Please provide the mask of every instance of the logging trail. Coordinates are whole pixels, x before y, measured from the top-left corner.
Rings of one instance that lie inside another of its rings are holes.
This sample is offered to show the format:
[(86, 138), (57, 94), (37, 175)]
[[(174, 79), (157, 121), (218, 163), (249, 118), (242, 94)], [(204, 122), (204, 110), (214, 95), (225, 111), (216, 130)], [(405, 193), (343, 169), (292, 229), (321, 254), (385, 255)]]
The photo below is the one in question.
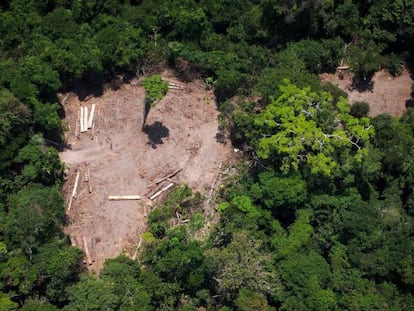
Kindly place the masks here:
[[(134, 258), (141, 234), (146, 230), (146, 214), (153, 204), (148, 198), (148, 188), (169, 173), (182, 168), (174, 177), (175, 182), (185, 182), (194, 190), (211, 197), (212, 185), (217, 186), (217, 171), (236, 157), (229, 142), (217, 142), (218, 126), (214, 93), (206, 90), (202, 82), (197, 80), (190, 83), (184, 83), (178, 80), (171, 71), (163, 71), (163, 78), (181, 87), (170, 89), (166, 97), (149, 111), (146, 130), (142, 132), (145, 92), (136, 79), (115, 90), (109, 88), (99, 97), (87, 97), (86, 101), (80, 101), (75, 93), (62, 94), (65, 116), (64, 121), (68, 129), (65, 136), (69, 147), (59, 154), (66, 165), (67, 179), (62, 190), (68, 203), (71, 200), (71, 209), (67, 211), (68, 223), (65, 231), (71, 238), (72, 244), (84, 249), (88, 247), (86, 260), (89, 270), (97, 273), (102, 267), (105, 259), (115, 257), (123, 252)], [(80, 130), (80, 108), (88, 106), (89, 112), (95, 104), (93, 125), (82, 133)], [(141, 200), (107, 200), (111, 196), (140, 196)], [(75, 182), (79, 174), (76, 193), (72, 199)], [(167, 186), (172, 180), (167, 179)], [(157, 199), (162, 199), (163, 193)]]

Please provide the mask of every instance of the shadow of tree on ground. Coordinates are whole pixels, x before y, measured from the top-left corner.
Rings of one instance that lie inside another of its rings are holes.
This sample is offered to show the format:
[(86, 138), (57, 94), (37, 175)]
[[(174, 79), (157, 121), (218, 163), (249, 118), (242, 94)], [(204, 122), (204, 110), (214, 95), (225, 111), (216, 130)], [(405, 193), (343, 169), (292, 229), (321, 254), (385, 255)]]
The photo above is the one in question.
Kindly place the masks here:
[(163, 140), (162, 139), (169, 136), (169, 129), (162, 124), (161, 122), (157, 121), (150, 125), (145, 125), (142, 130), (148, 135), (149, 142), (147, 143), (151, 145), (153, 149), (156, 149), (158, 144), (163, 144)]
[(145, 127), (147, 126), (146, 123), (147, 118), (151, 109), (151, 103), (146, 98), (145, 102), (144, 111), (142, 127), (142, 131), (144, 131)]
[(372, 81), (373, 75), (374, 74), (369, 74), (371, 75), (361, 76), (354, 76), (351, 87), (359, 92), (363, 92), (368, 91), (373, 92), (374, 85), (374, 81)]

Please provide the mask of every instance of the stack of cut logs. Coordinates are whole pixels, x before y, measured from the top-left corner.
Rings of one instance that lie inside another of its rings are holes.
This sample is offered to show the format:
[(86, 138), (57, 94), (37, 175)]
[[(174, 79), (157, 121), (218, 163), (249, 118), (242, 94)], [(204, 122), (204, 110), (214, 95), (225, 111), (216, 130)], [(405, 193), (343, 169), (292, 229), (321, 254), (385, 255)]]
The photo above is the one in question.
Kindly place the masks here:
[(80, 109), (80, 120), (79, 118), (80, 124), (80, 131), (81, 133), (85, 132), (89, 129), (92, 128), (94, 115), (95, 114), (96, 104), (92, 104), (90, 115), (88, 112), (88, 107), (85, 106), (81, 106)]
[(150, 186), (148, 191), (147, 191), (146, 195), (148, 199), (153, 200), (155, 199), (162, 194), (173, 187), (176, 183), (175, 181), (171, 179), (173, 177), (179, 173), (182, 169), (183, 168), (180, 168), (176, 170), (157, 180)]
[[(145, 196), (149, 199), (152, 200), (156, 199), (159, 196), (165, 192), (173, 187), (177, 182), (171, 179), (173, 177), (179, 173), (182, 169), (180, 168), (155, 181), (149, 188)], [(109, 195), (107, 200), (140, 200), (142, 196), (136, 195)], [(166, 186), (165, 182), (167, 182)]]
[(168, 81), (168, 87), (169, 89), (178, 90), (183, 90), (184, 88), (183, 86), (173, 82)]
[[(68, 213), (71, 209), (71, 207), (73, 202), (78, 196), (77, 191), (81, 173), (81, 169), (80, 166), (76, 173), (76, 176), (74, 184), (71, 195), (70, 194), (67, 210)], [(91, 177), (90, 175), (89, 162), (86, 162), (86, 169), (84, 175), (84, 180), (88, 185), (87, 189), (89, 193), (92, 193)]]

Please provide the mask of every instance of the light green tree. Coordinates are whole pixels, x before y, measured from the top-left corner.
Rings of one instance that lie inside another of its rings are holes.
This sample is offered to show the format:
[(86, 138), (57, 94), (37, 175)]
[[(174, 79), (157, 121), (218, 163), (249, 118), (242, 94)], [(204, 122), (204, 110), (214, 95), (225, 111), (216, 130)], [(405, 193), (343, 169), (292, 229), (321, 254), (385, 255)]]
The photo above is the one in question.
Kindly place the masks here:
[(159, 75), (152, 75), (152, 76), (144, 78), (142, 82), (142, 86), (145, 88), (146, 94), (146, 98), (150, 103), (153, 106), (167, 94), (168, 88), (168, 83), (162, 80), (161, 76)]
[(1, 292), (0, 293), (0, 309), (2, 310), (9, 311), (13, 311), (18, 310), (18, 304), (10, 300), (10, 299), (5, 293)]
[(281, 95), (270, 103), (263, 112), (256, 117), (254, 122), (259, 128), (260, 137), (256, 140), (257, 148), (257, 153), (260, 158), (280, 161), (280, 170), (284, 173), (298, 170), (301, 165), (307, 164), (312, 174), (321, 174), (327, 176), (334, 175), (339, 168), (351, 159), (352, 162), (361, 162), (363, 156), (367, 154), (366, 143), (374, 133), (374, 128), (370, 126), (368, 118), (355, 118), (349, 114), (350, 110), (349, 104), (345, 98), (340, 98), (336, 106), (333, 105), (332, 97), (326, 92), (314, 92), (308, 87), (300, 89), (285, 79), (284, 84), (280, 86)]
[(151, 108), (155, 106), (168, 92), (168, 83), (162, 80), (162, 77), (159, 75), (152, 75), (152, 76), (144, 78), (141, 84), (144, 88), (146, 92), (146, 95), (142, 128), (144, 130), (146, 125), (146, 121)]

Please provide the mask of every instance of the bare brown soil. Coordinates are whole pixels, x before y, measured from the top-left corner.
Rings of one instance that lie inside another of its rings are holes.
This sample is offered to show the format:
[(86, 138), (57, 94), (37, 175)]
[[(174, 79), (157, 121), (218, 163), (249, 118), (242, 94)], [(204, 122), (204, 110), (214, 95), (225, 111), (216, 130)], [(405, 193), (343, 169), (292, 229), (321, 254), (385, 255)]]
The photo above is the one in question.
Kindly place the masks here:
[[(64, 186), (63, 191), (68, 201), (74, 184), (76, 171), (81, 170), (81, 175), (77, 195), (67, 215), (69, 221), (65, 230), (71, 238), (72, 242), (82, 248), (82, 240), (84, 236), (92, 250), (93, 264), (89, 267), (91, 271), (97, 272), (101, 269), (105, 259), (114, 257), (124, 252), (132, 257), (140, 236), (146, 229), (146, 216), (153, 203), (144, 196), (154, 181), (181, 167), (181, 172), (174, 177), (177, 182), (186, 183), (193, 189), (207, 195), (215, 182), (219, 169), (235, 156), (230, 142), (224, 144), (217, 142), (216, 136), (218, 132), (217, 113), (213, 91), (206, 91), (200, 80), (186, 84), (177, 80), (171, 72), (166, 71), (162, 74), (164, 79), (182, 85), (183, 89), (169, 91), (166, 97), (150, 110), (146, 123), (145, 132), (142, 132), (145, 92), (136, 79), (117, 90), (106, 90), (101, 97), (93, 97), (85, 102), (79, 101), (78, 97), (70, 93), (63, 104), (66, 116), (64, 120), (68, 128), (66, 135), (69, 148), (60, 153), (61, 158), (68, 168), (68, 178)], [(97, 105), (94, 128), (76, 138), (76, 131), (80, 106), (87, 105), (90, 109), (92, 102)], [(108, 201), (108, 195), (142, 195), (142, 201)], [(91, 177), (86, 181), (87, 166)], [(62, 98), (68, 95), (63, 93)]]
[(342, 75), (334, 74), (324, 74), (320, 75), (321, 82), (326, 82), (328, 81), (338, 86), (343, 90), (347, 92), (350, 103), (352, 104), (359, 101), (363, 101), (368, 103), (370, 107), (370, 111), (369, 115), (373, 117), (383, 113), (388, 113), (395, 116), (401, 116), (406, 109), (406, 101), (410, 99), (412, 80), (408, 71), (404, 69), (400, 75), (396, 77), (393, 76), (383, 69), (375, 74), (365, 90), (358, 90), (352, 86), (352, 75), (348, 73)]

